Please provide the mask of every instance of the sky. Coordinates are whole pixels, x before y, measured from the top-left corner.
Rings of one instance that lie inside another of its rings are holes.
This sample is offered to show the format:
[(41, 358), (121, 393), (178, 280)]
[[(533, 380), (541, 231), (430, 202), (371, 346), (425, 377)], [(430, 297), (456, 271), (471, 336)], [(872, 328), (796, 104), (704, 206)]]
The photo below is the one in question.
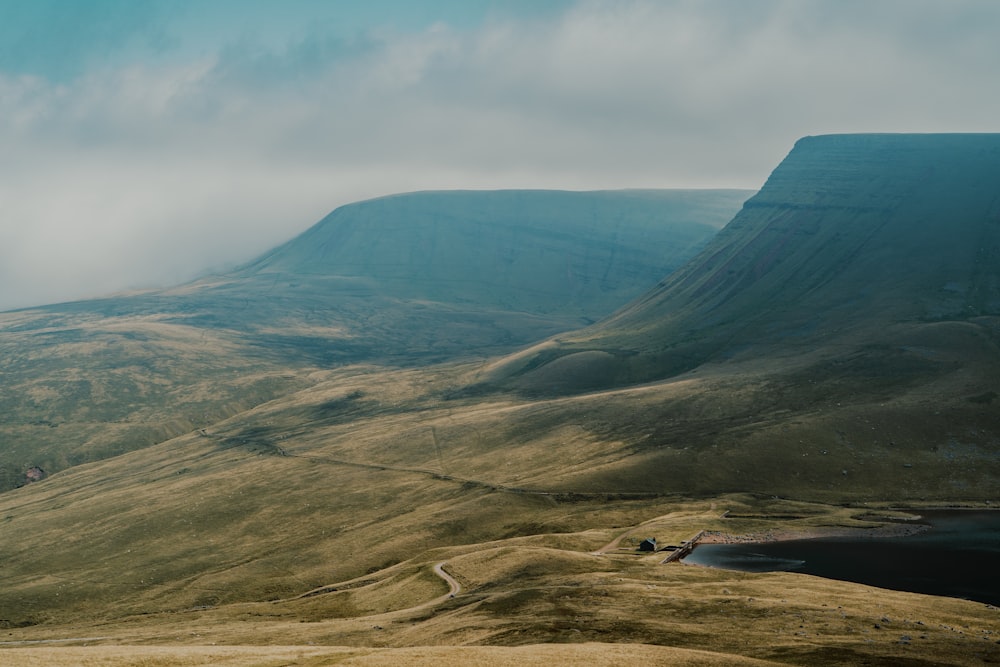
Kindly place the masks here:
[(575, 189), (726, 187), (758, 189), (800, 136), (844, 132), (1000, 132), (1000, 2), (989, 0), (284, 0), (0, 0), (0, 310), (99, 296), (123, 290), (170, 285), (242, 263), (303, 231), (339, 205), (386, 194), (427, 189), (557, 188)]

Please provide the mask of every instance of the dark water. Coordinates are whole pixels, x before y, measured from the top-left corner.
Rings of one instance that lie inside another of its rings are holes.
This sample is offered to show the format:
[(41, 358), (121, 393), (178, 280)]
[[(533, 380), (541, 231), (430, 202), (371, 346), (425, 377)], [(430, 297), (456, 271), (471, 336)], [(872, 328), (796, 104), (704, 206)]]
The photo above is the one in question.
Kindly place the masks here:
[(1000, 511), (924, 511), (919, 522), (930, 526), (926, 531), (910, 536), (878, 538), (866, 537), (823, 538), (759, 544), (699, 545), (684, 559), (686, 563), (751, 572), (791, 571), (905, 591), (962, 598), (1000, 605)]

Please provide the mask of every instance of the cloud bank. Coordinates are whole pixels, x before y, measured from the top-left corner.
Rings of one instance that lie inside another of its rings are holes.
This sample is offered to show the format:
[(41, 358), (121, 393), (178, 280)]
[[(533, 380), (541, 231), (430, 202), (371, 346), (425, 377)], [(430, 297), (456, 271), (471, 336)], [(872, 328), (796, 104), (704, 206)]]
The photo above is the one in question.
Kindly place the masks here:
[[(338, 23), (330, 3), (295, 2), (292, 13), (270, 22), (267, 5), (255, 5), (257, 22), (234, 29), (227, 19), (227, 2), (144, 6), (107, 0), (90, 14), (15, 17), (20, 3), (0, 1), (5, 49), (0, 55), (0, 309), (92, 296), (123, 289), (180, 282), (205, 271), (240, 263), (303, 230), (337, 205), (382, 194), (421, 189), (486, 188), (758, 187), (799, 136), (831, 132), (997, 131), (1000, 88), (995, 85), (1000, 5), (989, 0), (838, 0), (601, 1), (559, 4), (556, 11), (535, 13), (520, 9), (451, 18), (447, 5), (405, 25), (372, 15)], [(118, 23), (99, 23), (100, 11), (112, 11)], [(56, 38), (79, 26), (74, 40)]]

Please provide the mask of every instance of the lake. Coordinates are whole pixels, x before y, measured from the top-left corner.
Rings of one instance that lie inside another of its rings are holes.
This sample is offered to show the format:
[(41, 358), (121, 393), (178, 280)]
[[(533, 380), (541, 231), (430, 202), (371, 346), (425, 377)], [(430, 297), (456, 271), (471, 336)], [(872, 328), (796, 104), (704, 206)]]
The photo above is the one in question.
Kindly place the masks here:
[(925, 511), (918, 522), (929, 527), (923, 532), (902, 537), (852, 537), (818, 538), (754, 544), (706, 544), (697, 546), (684, 562), (698, 565), (751, 572), (790, 571), (898, 590), (962, 598), (1000, 606), (1000, 511)]

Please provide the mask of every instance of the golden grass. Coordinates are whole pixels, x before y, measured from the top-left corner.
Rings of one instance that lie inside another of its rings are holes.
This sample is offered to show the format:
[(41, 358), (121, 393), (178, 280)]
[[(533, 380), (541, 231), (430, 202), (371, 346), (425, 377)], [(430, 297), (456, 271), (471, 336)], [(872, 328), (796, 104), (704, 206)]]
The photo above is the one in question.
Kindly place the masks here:
[[(396, 659), (398, 664), (471, 664), (526, 664), (545, 659), (561, 664), (616, 664), (614, 660), (645, 657), (655, 664), (740, 664), (738, 657), (776, 663), (822, 665), (889, 664), (966, 665), (1000, 657), (995, 635), (1000, 624), (997, 609), (977, 603), (898, 592), (790, 573), (753, 574), (722, 571), (680, 564), (660, 565), (663, 553), (645, 556), (623, 550), (594, 554), (594, 546), (654, 531), (670, 540), (691, 536), (693, 528), (712, 526), (761, 532), (779, 529), (805, 532), (834, 525), (865, 525), (845, 509), (785, 501), (768, 502), (735, 495), (713, 501), (678, 503), (671, 512), (630, 525), (572, 533), (526, 536), (429, 550), (405, 561), (350, 580), (329, 579), (307, 596), (295, 595), (271, 602), (231, 602), (202, 607), (89, 619), (83, 617), (1, 632), (5, 655), (72, 664), (83, 656), (104, 656), (98, 664), (211, 664), (211, 660), (233, 660), (221, 664), (383, 664)], [(58, 645), (17, 645), (10, 642), (58, 641), (84, 636), (109, 646), (80, 648)], [(449, 588), (431, 569), (441, 561), (463, 587), (455, 598), (442, 598)], [(724, 508), (746, 518), (719, 519)], [(211, 654), (208, 644), (233, 646)], [(288, 659), (291, 644), (303, 653)], [(234, 578), (229, 585), (247, 586)]]
[[(773, 369), (745, 366), (629, 389), (542, 400), (507, 395), (469, 396), (461, 392), (475, 364), (392, 371), (364, 366), (270, 378), (265, 371), (225, 381), (248, 392), (271, 381), (302, 388), (149, 448), (75, 468), (0, 497), (0, 642), (106, 637), (125, 661), (130, 647), (169, 646), (132, 657), (149, 661), (197, 659), (210, 643), (232, 646), (232, 658), (317, 665), (350, 660), (425, 660), (453, 661), (584, 661), (642, 658), (616, 650), (648, 651), (649, 661), (711, 660), (699, 664), (734, 664), (734, 656), (794, 664), (972, 664), (995, 655), (996, 611), (973, 603), (885, 591), (796, 575), (750, 575), (659, 563), (661, 556), (639, 557), (633, 549), (644, 536), (675, 544), (703, 530), (756, 534), (876, 525), (860, 515), (893, 502), (982, 504), (998, 464), (974, 446), (979, 431), (938, 455), (915, 439), (921, 429), (947, 439), (947, 429), (920, 420), (930, 388), (874, 406), (863, 402), (788, 412)], [(449, 589), (430, 569), (441, 560), (464, 587), (458, 596), (428, 606)], [(8, 646), (3, 655), (72, 655), (72, 646)], [(941, 466), (977, 470), (961, 488), (931, 477)], [(941, 406), (969, 429), (962, 397)], [(768, 494), (724, 493), (748, 481)], [(190, 400), (213, 400), (207, 380)], [(100, 447), (101, 428), (87, 434)], [(194, 654), (170, 653), (189, 644)]]
[(549, 667), (553, 665), (587, 665), (615, 667), (626, 664), (669, 665), (696, 667), (713, 667), (730, 665), (752, 667), (783, 664), (731, 655), (719, 655), (702, 651), (636, 644), (625, 645), (588, 643), (580, 645), (540, 645), (511, 648), (485, 647), (418, 647), (395, 649), (365, 649), (334, 647), (271, 646), (265, 647), (160, 647), (79, 647), (65, 648), (45, 647), (8, 649), (0, 653), (18, 665), (28, 667), (263, 667), (347, 665), (373, 667), (406, 665), (416, 667), (440, 667), (478, 665), (485, 667)]

